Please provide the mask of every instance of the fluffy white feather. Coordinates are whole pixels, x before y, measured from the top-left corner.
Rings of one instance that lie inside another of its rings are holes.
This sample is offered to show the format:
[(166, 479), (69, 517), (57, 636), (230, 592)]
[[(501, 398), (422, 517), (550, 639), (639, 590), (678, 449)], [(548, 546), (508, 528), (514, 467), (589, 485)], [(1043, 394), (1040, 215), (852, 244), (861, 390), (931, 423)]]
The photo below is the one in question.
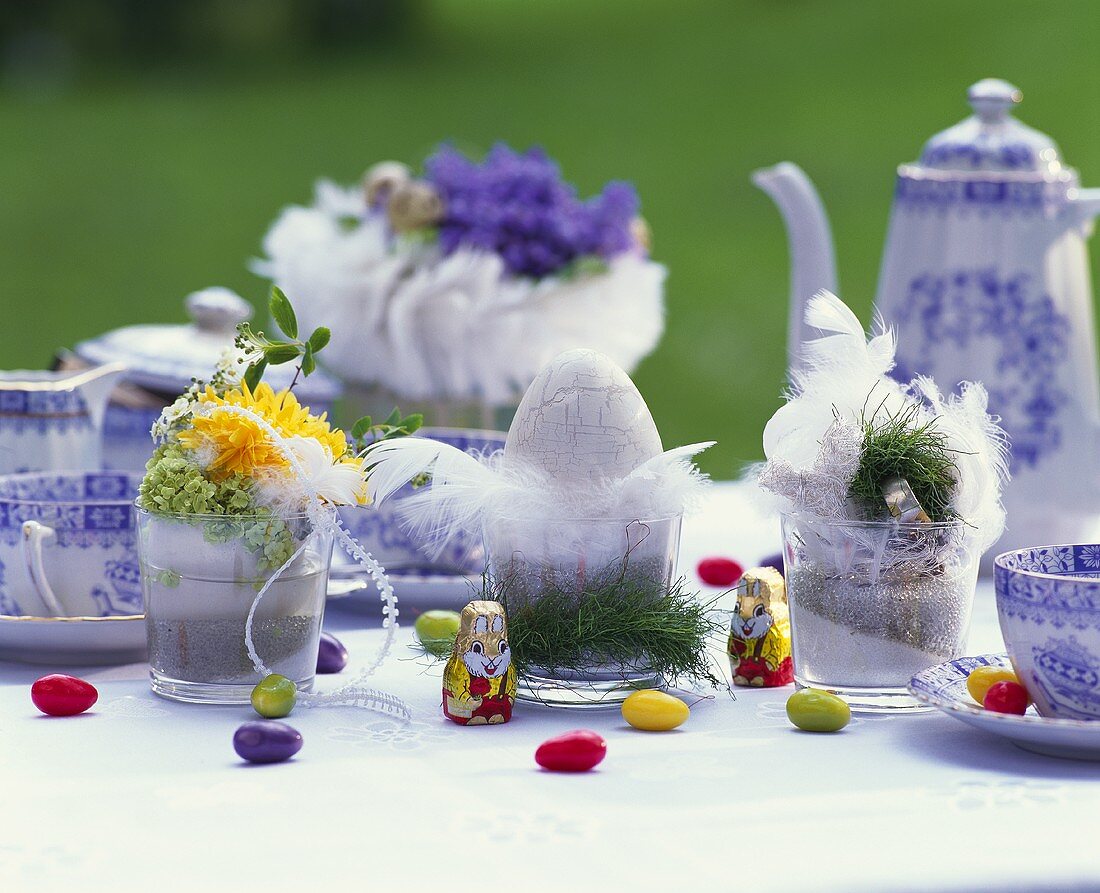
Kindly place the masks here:
[(709, 478), (696, 467), (692, 457), (714, 445), (716, 441), (708, 441), (671, 449), (643, 463), (627, 476), (616, 489), (617, 508), (612, 509), (612, 516), (623, 518), (638, 516), (644, 519), (653, 519), (692, 511), (698, 508), (709, 487)]
[(451, 445), (423, 437), (385, 439), (371, 445), (363, 454), (368, 473), (368, 488), (373, 501), (379, 504), (389, 498), (415, 477), (424, 473), (430, 473), (441, 488), (471, 486), (487, 482), (491, 472), (475, 455), (464, 452)]
[(883, 332), (868, 341), (861, 324), (849, 308), (833, 294), (822, 290), (811, 299), (806, 312), (806, 323), (822, 332), (824, 337), (804, 343), (803, 366), (794, 378), (789, 401), (775, 413), (765, 427), (763, 437), (764, 456), (783, 460), (797, 471), (810, 470), (816, 461), (822, 435), (837, 417), (850, 422), (858, 422), (865, 414), (868, 418), (895, 414), (908, 404), (903, 387), (887, 375), (894, 366), (895, 340), (892, 332)]
[(380, 441), (370, 446), (363, 456), (368, 470), (368, 488), (373, 501), (377, 504), (394, 497), (405, 485), (420, 474), (431, 474), (431, 483), (402, 499), (399, 514), (408, 529), (420, 540), (426, 543), (428, 552), (436, 558), (456, 532), (478, 528), (486, 512), (508, 484), (494, 469), (494, 457), (466, 453), (453, 446), (423, 437), (407, 437)]
[(796, 506), (807, 513), (826, 519), (842, 519), (848, 516), (848, 488), (857, 471), (863, 442), (862, 429), (854, 423), (836, 419), (821, 436), (819, 453), (812, 467), (806, 470), (798, 470), (782, 459), (772, 459), (756, 468), (755, 474), (760, 487), (775, 497), (764, 508), (769, 511)]
[(945, 436), (957, 469), (957, 485), (951, 501), (951, 508), (971, 526), (983, 552), (1002, 535), (1005, 524), (1005, 513), (1000, 496), (1003, 484), (1008, 478), (1008, 440), (1005, 432), (987, 412), (988, 400), (985, 388), (979, 383), (963, 382), (958, 394), (951, 394), (945, 399), (932, 379), (922, 376), (914, 379), (911, 386), (913, 394), (925, 402), (935, 419), (935, 429)]

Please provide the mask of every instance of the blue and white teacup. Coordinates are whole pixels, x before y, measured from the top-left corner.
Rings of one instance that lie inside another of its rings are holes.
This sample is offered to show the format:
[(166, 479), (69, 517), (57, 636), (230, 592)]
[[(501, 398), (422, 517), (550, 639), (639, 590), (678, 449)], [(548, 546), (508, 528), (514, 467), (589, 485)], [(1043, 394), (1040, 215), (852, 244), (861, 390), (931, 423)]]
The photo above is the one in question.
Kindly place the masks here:
[(1033, 547), (1005, 552), (995, 558), (995, 587), (1000, 626), (1015, 673), (1028, 690), (1039, 713), (1045, 717), (1100, 721), (1100, 543)]
[(133, 502), (141, 479), (139, 475), (111, 472), (39, 472), (0, 476), (0, 614), (11, 615), (90, 617), (142, 614), (143, 609), (139, 566), (137, 557)]
[[(457, 532), (446, 545), (442, 554), (434, 556), (425, 540), (407, 531), (400, 518), (400, 501), (416, 492), (410, 484), (379, 506), (340, 508), (341, 520), (350, 533), (379, 561), (390, 570), (407, 573), (438, 574), (481, 574), (485, 569), (485, 553), (480, 530), (465, 530)], [(504, 432), (474, 429), (424, 428), (417, 435), (431, 438), (472, 454), (488, 455), (504, 448), (506, 437)], [(338, 549), (334, 557), (334, 568), (347, 560)]]

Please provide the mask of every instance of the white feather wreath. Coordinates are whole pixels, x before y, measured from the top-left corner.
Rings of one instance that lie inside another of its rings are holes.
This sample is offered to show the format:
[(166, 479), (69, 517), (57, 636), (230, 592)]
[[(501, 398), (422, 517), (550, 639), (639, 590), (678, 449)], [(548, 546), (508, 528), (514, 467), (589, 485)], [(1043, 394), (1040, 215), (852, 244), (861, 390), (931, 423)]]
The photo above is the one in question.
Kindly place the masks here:
[(710, 441), (672, 449), (639, 465), (625, 477), (585, 483), (584, 487), (567, 488), (543, 471), (523, 463), (507, 460), (501, 450), (487, 455), (467, 454), (452, 446), (426, 438), (412, 437), (380, 441), (367, 449), (365, 455), (370, 493), (375, 504), (381, 503), (418, 475), (429, 474), (432, 480), (414, 495), (402, 500), (398, 513), (409, 531), (429, 544), (429, 552), (437, 556), (456, 532), (481, 528), (490, 521), (507, 517), (549, 521), (567, 521), (573, 519), (600, 519), (650, 520), (683, 514), (698, 507), (710, 482), (691, 459), (714, 444)]
[(533, 279), (508, 276), (498, 255), (461, 248), (446, 258), (414, 240), (391, 238), (382, 215), (367, 213), (362, 193), (320, 181), (312, 207), (287, 207), (266, 235), (263, 245), (267, 259), (253, 263), (253, 271), (270, 278), (295, 300), (304, 329), (327, 324), (333, 335), (321, 361), (344, 380), (382, 385), (400, 396), (416, 399), (481, 399), (490, 404), (507, 403), (523, 390), (546, 363), (563, 350), (580, 347), (600, 350), (629, 372), (656, 346), (664, 329), (663, 266), (637, 254), (625, 253), (612, 259), (604, 272)]

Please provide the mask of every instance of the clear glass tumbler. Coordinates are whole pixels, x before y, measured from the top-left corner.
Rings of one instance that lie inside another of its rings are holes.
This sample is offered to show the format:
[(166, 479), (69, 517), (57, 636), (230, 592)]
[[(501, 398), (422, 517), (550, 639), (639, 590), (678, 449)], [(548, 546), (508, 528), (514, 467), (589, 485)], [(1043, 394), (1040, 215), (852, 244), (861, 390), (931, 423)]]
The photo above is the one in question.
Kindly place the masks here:
[(831, 690), (847, 701), (853, 710), (865, 712), (926, 709), (905, 690), (912, 676), (929, 667), (964, 655), (980, 557), (965, 523), (833, 522), (786, 515), (783, 519), (784, 553), (796, 685)]
[[(494, 585), (504, 594), (512, 632), (531, 615), (524, 609), (551, 595), (561, 604), (563, 595), (570, 610), (597, 593), (613, 593), (612, 597), (651, 598), (671, 584), (679, 550), (681, 515), (653, 520), (589, 519), (555, 520), (501, 518), (486, 525), (486, 542)], [(554, 706), (586, 708), (616, 706), (636, 689), (657, 687), (664, 682), (643, 653), (612, 657), (596, 648), (586, 649), (583, 640), (561, 665), (547, 666), (529, 660), (518, 677), (518, 699)], [(615, 581), (627, 581), (626, 586), (619, 590)]]
[(305, 514), (287, 518), (156, 513), (137, 507), (138, 548), (140, 559), (152, 690), (165, 698), (196, 703), (248, 704), (252, 688), (261, 679), (248, 655), (245, 638), (246, 617), (259, 590), (280, 566), (304, 544), (304, 551), (271, 585), (258, 606), (251, 631), (256, 651), (271, 672), (286, 676), (307, 691), (314, 681), (332, 547), (331, 534), (315, 532)]

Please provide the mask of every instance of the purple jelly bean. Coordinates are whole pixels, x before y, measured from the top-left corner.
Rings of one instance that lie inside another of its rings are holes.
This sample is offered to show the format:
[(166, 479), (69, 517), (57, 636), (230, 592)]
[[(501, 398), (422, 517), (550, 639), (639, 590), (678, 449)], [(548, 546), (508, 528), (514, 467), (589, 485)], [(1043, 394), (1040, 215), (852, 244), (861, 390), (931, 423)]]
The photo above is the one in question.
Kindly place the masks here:
[(759, 566), (771, 567), (783, 574), (785, 574), (784, 558), (782, 553), (776, 553), (776, 554), (768, 556), (760, 560)]
[(241, 758), (253, 763), (275, 763), (287, 760), (299, 752), (303, 743), (301, 735), (296, 729), (284, 723), (272, 720), (244, 722), (236, 731), (233, 738), (233, 745), (236, 752)]
[(330, 634), (322, 632), (320, 636), (316, 672), (322, 674), (333, 674), (341, 672), (346, 666), (348, 661), (348, 653), (346, 647), (336, 638)]

